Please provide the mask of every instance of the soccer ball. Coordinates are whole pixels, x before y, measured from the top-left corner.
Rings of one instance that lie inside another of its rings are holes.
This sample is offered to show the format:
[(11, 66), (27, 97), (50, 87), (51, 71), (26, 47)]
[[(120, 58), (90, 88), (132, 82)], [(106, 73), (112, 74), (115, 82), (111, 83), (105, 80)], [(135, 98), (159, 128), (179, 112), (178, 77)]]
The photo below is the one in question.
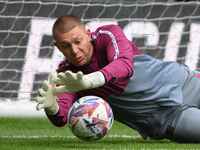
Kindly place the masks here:
[(114, 118), (113, 113), (111, 108), (107, 102), (101, 98), (96, 96), (86, 96), (77, 100), (70, 109), (68, 115), (68, 124), (70, 129), (75, 136), (83, 140), (91, 141), (92, 140), (97, 140), (103, 138), (110, 130), (112, 126)]

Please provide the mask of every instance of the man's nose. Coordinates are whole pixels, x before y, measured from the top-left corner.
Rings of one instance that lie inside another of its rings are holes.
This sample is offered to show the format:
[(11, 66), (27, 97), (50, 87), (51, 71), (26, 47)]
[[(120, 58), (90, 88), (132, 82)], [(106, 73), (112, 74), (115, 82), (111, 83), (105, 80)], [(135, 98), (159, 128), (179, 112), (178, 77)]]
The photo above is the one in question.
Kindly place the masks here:
[(71, 49), (72, 47), (72, 53), (77, 54), (79, 52), (79, 48), (78, 45), (72, 44)]

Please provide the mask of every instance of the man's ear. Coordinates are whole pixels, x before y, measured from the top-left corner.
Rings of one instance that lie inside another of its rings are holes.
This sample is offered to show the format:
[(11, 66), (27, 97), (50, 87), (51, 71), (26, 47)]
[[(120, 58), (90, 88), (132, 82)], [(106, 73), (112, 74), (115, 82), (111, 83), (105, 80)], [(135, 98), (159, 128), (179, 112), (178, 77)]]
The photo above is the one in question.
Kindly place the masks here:
[(87, 28), (86, 33), (88, 36), (91, 41), (91, 32), (89, 28), (88, 30)]
[(59, 47), (56, 42), (54, 42), (54, 46), (56, 46), (59, 51), (61, 51)]
[(58, 47), (56, 42), (54, 42), (54, 46)]
[(56, 42), (54, 42), (54, 46), (56, 46), (59, 50), (59, 48)]
[(86, 29), (86, 34), (91, 35), (91, 30), (90, 29)]

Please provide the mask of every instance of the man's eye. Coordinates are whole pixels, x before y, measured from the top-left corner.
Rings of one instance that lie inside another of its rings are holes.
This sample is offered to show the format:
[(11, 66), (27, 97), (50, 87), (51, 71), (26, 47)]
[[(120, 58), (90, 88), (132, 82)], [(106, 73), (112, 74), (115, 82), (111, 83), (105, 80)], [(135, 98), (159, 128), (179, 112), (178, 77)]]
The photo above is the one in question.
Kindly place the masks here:
[(64, 45), (61, 47), (65, 48), (68, 48), (68, 45)]
[(81, 41), (76, 41), (76, 44), (80, 44)]

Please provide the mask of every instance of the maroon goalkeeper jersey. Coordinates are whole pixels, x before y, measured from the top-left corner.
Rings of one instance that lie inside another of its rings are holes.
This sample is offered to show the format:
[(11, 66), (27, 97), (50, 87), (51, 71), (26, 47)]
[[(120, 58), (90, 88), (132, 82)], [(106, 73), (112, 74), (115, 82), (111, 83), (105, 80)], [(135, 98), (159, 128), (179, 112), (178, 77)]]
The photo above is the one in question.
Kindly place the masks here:
[(162, 125), (168, 113), (168, 107), (173, 106), (181, 106), (183, 101), (182, 92), (182, 74), (181, 68), (178, 63), (167, 61), (162, 61), (153, 58), (140, 52), (133, 42), (127, 40), (122, 30), (117, 25), (109, 25), (98, 28), (95, 32), (92, 33), (92, 43), (94, 47), (94, 52), (90, 64), (83, 67), (76, 67), (67, 60), (63, 61), (58, 68), (58, 72), (64, 72), (68, 70), (75, 72), (81, 71), (86, 74), (96, 71), (102, 71), (106, 79), (106, 84), (101, 87), (93, 89), (57, 95), (59, 102), (58, 102), (60, 110), (55, 116), (48, 116), (54, 125), (58, 126), (62, 126), (66, 124), (69, 109), (78, 98), (88, 95), (95, 95), (104, 98), (110, 105), (113, 111), (115, 120), (125, 124), (137, 130), (141, 134), (143, 138), (152, 137)]

